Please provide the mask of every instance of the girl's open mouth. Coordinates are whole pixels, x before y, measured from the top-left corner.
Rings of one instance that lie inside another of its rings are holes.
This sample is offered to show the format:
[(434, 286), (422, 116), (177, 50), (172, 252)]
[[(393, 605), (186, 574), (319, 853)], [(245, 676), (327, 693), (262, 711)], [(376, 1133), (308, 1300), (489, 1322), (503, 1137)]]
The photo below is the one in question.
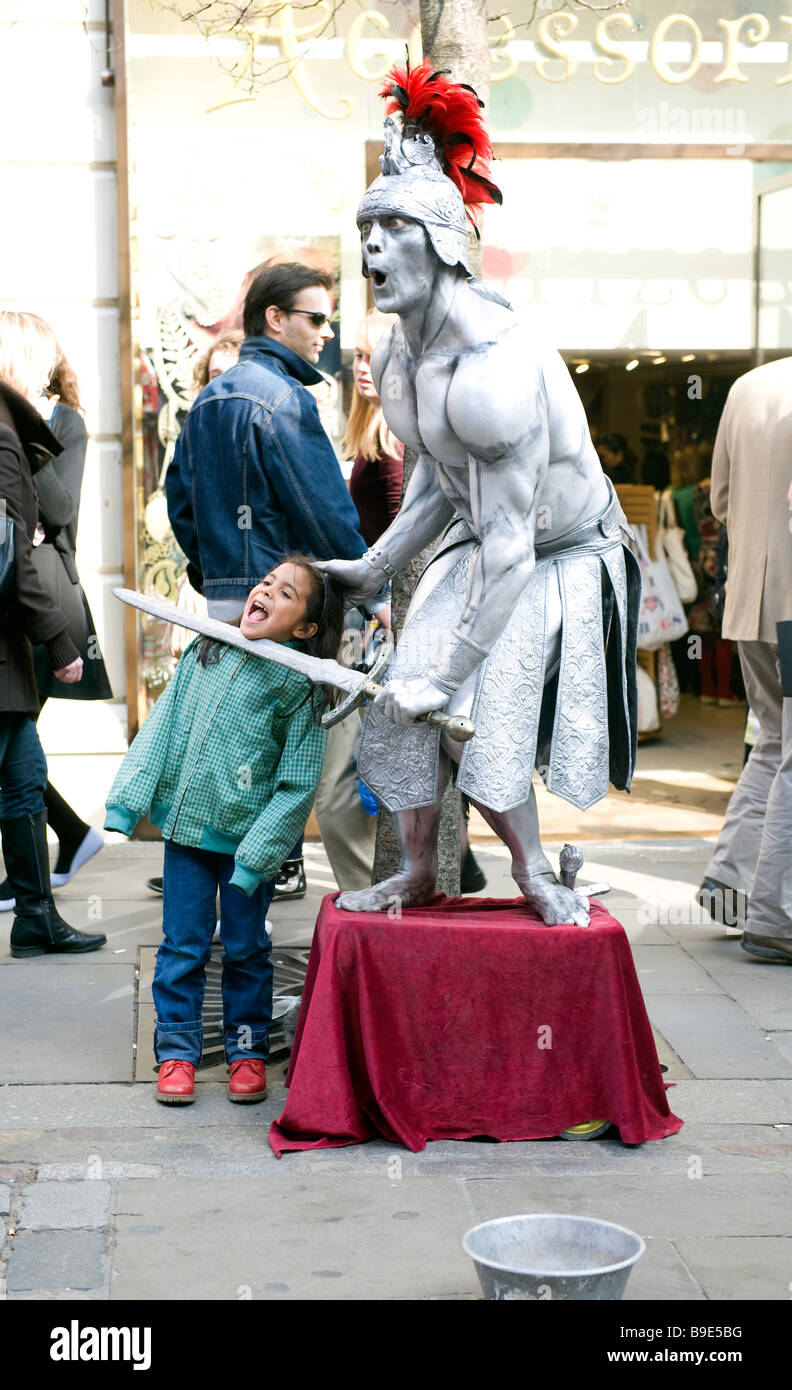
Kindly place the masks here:
[(247, 618), (249, 621), (258, 622), (266, 620), (269, 615), (269, 610), (261, 600), (254, 600), (248, 609)]

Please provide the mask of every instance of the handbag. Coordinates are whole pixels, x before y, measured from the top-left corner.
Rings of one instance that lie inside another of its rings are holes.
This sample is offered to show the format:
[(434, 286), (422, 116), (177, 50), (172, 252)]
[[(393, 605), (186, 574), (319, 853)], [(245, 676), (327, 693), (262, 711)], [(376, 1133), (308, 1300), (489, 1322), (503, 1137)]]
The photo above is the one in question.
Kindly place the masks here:
[(661, 496), (658, 509), (658, 526), (656, 550), (658, 554), (664, 555), (679, 597), (683, 604), (694, 603), (698, 592), (698, 584), (686, 549), (684, 529), (677, 525), (672, 496), (669, 488)]
[(678, 594), (665, 559), (651, 560), (649, 556), (645, 524), (633, 527), (635, 535), (635, 552), (641, 572), (642, 584), (641, 605), (638, 622), (637, 645), (644, 650), (653, 650), (686, 634), (688, 630), (688, 623)]
[(5, 511), (0, 517), (0, 596), (7, 597), (13, 580), (15, 567), (14, 544), (14, 523)]
[(83, 675), (78, 682), (66, 685), (55, 678), (45, 647), (38, 645), (34, 647), (34, 664), (40, 699), (77, 700), (95, 700), (112, 698), (112, 691), (97, 637), (95, 623), (79, 579), (73, 580), (71, 575), (76, 573), (71, 552), (64, 553), (54, 542), (46, 542), (32, 548), (32, 560), (39, 582), (50, 598), (54, 606), (61, 610), (67, 622), (67, 632), (83, 660)]
[(658, 694), (658, 700), (660, 715), (665, 720), (671, 719), (678, 713), (680, 704), (680, 689), (674, 661), (669, 646), (665, 644), (657, 650), (657, 675), (656, 679)]

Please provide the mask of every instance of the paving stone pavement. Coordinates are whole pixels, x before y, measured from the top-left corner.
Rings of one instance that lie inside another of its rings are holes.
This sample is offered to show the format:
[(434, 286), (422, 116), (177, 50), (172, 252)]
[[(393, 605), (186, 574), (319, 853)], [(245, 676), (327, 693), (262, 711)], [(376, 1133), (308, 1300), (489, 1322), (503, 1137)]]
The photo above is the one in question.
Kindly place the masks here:
[[(705, 840), (587, 842), (583, 880), (607, 878), (614, 886), (606, 904), (628, 933), (661, 1057), (668, 1067), (671, 1108), (686, 1121), (679, 1135), (631, 1149), (611, 1135), (590, 1144), (435, 1142), (416, 1155), (384, 1142), (274, 1157), (267, 1143), (268, 1124), (283, 1110), (285, 1062), (270, 1068), (270, 1097), (260, 1106), (230, 1106), (224, 1084), (207, 1077), (195, 1105), (184, 1109), (157, 1105), (151, 1080), (134, 1082), (140, 950), (158, 945), (162, 902), (145, 889), (145, 880), (160, 870), (161, 845), (110, 843), (57, 898), (64, 916), (80, 928), (103, 926), (109, 945), (86, 958), (14, 961), (8, 949), (9, 914), (0, 915), (0, 1279), (9, 1300), (266, 1299), (473, 1300), (482, 1296), (460, 1240), (476, 1221), (517, 1211), (577, 1212), (610, 1219), (640, 1231), (648, 1250), (631, 1275), (625, 1298), (679, 1301), (788, 1299), (792, 1274), (792, 971), (747, 958), (736, 939), (690, 909), (711, 848)], [(335, 885), (320, 845), (306, 846), (310, 891), (302, 902), (274, 904), (275, 946), (309, 946), (320, 898)], [(490, 842), (475, 848), (488, 879), (486, 895), (514, 896), (505, 850)]]

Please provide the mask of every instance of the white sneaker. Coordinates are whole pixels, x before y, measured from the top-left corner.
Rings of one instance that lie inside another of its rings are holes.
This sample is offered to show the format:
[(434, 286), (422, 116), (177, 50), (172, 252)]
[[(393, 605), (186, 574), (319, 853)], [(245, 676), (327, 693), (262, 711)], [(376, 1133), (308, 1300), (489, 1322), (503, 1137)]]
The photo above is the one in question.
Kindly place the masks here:
[(74, 855), (67, 873), (51, 873), (51, 886), (55, 888), (63, 886), (82, 868), (89, 859), (104, 847), (104, 839), (100, 832), (90, 827)]

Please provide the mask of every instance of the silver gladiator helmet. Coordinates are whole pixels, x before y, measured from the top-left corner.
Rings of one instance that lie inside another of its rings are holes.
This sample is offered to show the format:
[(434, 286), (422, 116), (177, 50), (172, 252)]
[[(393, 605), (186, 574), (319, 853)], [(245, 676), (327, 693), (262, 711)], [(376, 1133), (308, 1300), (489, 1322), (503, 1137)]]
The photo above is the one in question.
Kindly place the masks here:
[[(475, 222), (469, 210), (485, 202), (502, 202), (500, 192), (488, 178), (491, 145), (480, 114), (481, 103), (471, 87), (446, 81), (446, 73), (433, 71), (427, 59), (417, 69), (392, 70), (380, 95), (390, 99), (384, 128), (385, 150), (379, 161), (381, 172), (365, 193), (357, 212), (357, 224), (391, 214), (404, 214), (423, 225), (440, 260), (448, 266), (462, 265), (469, 275), (468, 235)], [(402, 116), (401, 128), (392, 116), (398, 110)], [(369, 278), (365, 262), (362, 273)]]

